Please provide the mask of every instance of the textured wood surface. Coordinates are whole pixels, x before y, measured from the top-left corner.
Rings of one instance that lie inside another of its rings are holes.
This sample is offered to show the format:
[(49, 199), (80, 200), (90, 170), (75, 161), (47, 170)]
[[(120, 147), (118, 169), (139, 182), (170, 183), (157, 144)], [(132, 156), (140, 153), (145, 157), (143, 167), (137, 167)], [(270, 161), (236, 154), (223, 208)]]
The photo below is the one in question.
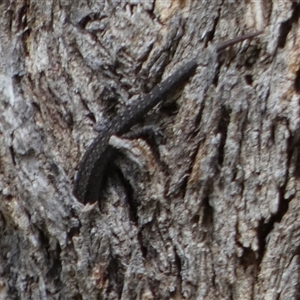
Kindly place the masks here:
[[(299, 137), (300, 120), (299, 91), (299, 3), (284, 1), (252, 1), (248, 2), (200, 1), (17, 1), (1, 1), (0, 8), (0, 144), (0, 298), (8, 299), (297, 299), (299, 295)], [(120, 150), (107, 182), (100, 209), (97, 205), (81, 205), (72, 194), (76, 167), (86, 148), (96, 136), (93, 126), (111, 119), (127, 105), (171, 75), (185, 59), (196, 56), (211, 44), (261, 29), (265, 32), (257, 39), (244, 42), (228, 49), (214, 61), (204, 58), (192, 79), (142, 120), (141, 125), (155, 124), (162, 132), (162, 141), (146, 137), (135, 139), (115, 137), (109, 142)], [(214, 78), (211, 86), (207, 88), (207, 78)]]

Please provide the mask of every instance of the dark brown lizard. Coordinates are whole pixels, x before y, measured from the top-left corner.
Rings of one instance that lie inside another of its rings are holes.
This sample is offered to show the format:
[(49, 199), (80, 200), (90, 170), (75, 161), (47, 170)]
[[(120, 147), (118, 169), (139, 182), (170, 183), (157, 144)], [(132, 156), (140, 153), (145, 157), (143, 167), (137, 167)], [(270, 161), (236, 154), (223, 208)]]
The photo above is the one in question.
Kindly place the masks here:
[[(186, 62), (176, 71), (153, 89), (149, 94), (142, 96), (125, 108), (115, 117), (111, 121), (98, 135), (88, 148), (85, 153), (79, 165), (79, 169), (75, 180), (74, 189), (74, 194), (79, 201), (85, 204), (96, 202), (99, 198), (103, 183), (103, 178), (106, 168), (112, 157), (112, 148), (109, 144), (109, 140), (111, 136), (117, 134), (121, 135), (125, 133), (134, 125), (149, 111), (169, 94), (173, 92), (179, 85), (183, 83), (195, 72), (200, 60), (198, 56)], [(229, 40), (215, 46), (213, 50), (215, 54), (232, 45), (241, 41), (252, 38), (263, 32), (255, 32)]]

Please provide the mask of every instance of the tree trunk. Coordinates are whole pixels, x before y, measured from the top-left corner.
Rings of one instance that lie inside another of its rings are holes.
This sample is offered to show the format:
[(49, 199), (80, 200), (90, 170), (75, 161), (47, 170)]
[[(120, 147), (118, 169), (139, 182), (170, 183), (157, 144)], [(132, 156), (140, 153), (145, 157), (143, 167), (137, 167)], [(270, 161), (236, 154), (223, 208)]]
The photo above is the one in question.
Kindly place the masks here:
[[(300, 194), (299, 105), (300, 82), (299, 29), (300, 3), (286, 1), (189, 1), (185, 0), (167, 1), (33, 1), (17, 0), (1, 2), (0, 30), (0, 241), (1, 299), (299, 299)], [(193, 76), (139, 122), (136, 127), (155, 125), (154, 133), (132, 137), (113, 136), (109, 143), (119, 150), (109, 165), (99, 203), (83, 205), (73, 195), (74, 178), (81, 158), (98, 133), (92, 127), (97, 123), (106, 124), (127, 104), (149, 91), (165, 78), (175, 72), (186, 60), (203, 53), (209, 45), (262, 29), (264, 33), (257, 38), (234, 45), (221, 53), (216, 62), (209, 60), (201, 64)]]

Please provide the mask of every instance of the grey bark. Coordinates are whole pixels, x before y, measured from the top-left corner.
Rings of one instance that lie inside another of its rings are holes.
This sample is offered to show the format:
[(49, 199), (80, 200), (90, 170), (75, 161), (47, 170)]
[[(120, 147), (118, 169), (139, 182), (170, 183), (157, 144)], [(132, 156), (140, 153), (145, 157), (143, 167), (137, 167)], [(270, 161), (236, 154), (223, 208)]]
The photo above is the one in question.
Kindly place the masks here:
[[(299, 101), (299, 3), (284, 1), (254, 1), (237, 3), (221, 1), (46, 1), (17, 0), (0, 3), (0, 188), (0, 299), (299, 299), (299, 164), (300, 160), (299, 147), (300, 108)], [(199, 67), (194, 77), (147, 116), (139, 126), (153, 124), (163, 132), (163, 139), (113, 137), (110, 143), (120, 150), (109, 170), (100, 205), (82, 205), (72, 195), (72, 187), (77, 165), (86, 148), (97, 134), (93, 129), (94, 125), (115, 115), (117, 111), (137, 96), (148, 91), (177, 68), (184, 59), (198, 54), (211, 44), (265, 28), (262, 37), (233, 46), (220, 55), (216, 73), (211, 62)], [(212, 76), (215, 82), (205, 93), (207, 78)]]

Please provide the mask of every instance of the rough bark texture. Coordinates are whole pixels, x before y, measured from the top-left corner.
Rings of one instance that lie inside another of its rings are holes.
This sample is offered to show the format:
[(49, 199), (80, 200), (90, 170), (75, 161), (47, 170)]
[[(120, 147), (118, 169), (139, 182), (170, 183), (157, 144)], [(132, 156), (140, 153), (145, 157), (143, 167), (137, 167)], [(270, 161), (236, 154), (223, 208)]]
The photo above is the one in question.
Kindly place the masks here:
[[(285, 0), (271, 1), (191, 1), (185, 0), (163, 1), (89, 1), (77, 0), (45, 1), (15, 0), (0, 3), (0, 255), (0, 299), (299, 299), (300, 194), (300, 155), (299, 151), (300, 113), (299, 3)], [(153, 124), (163, 132), (164, 139), (146, 137), (134, 139), (114, 137), (110, 141), (120, 151), (107, 173), (107, 180), (100, 204), (84, 206), (73, 197), (72, 188), (76, 168), (86, 148), (97, 134), (93, 129), (94, 123), (110, 118), (134, 97), (148, 91), (177, 68), (184, 59), (200, 53), (210, 44), (265, 28), (262, 37), (233, 46), (220, 55), (216, 72), (211, 64), (200, 66), (193, 78), (144, 119), (139, 126)], [(215, 80), (206, 93), (207, 78), (212, 76)]]

